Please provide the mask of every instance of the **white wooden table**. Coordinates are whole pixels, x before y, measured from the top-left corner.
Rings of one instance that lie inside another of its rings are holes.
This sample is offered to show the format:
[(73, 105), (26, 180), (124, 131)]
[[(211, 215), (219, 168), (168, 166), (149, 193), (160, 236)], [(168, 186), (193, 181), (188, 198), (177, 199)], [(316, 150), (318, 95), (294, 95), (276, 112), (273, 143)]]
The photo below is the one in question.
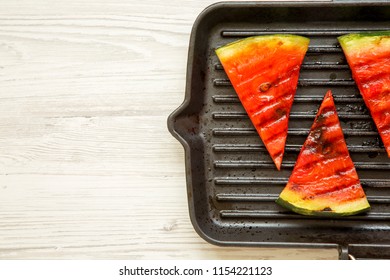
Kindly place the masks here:
[(154, 1), (114, 0), (55, 1), (1, 0), (0, 5), (0, 259), (337, 259), (337, 250), (246, 248), (223, 248), (208, 244), (195, 233), (189, 219), (186, 196), (183, 147), (168, 133), (166, 122), (168, 115), (183, 101), (189, 36), (192, 25), (197, 15), (213, 1)]

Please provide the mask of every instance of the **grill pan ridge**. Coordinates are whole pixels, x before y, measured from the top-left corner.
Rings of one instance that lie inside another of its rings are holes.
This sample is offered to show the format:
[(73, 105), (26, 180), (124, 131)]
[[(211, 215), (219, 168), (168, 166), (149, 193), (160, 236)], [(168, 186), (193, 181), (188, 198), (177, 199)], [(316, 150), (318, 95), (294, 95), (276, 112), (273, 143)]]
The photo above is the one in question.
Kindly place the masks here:
[[(208, 242), (219, 245), (322, 248), (338, 248), (342, 260), (350, 254), (357, 258), (390, 259), (390, 162), (373, 122), (355, 84), (341, 48), (336, 37), (346, 34), (374, 30), (390, 30), (390, 2), (349, 2), (223, 2), (212, 5), (203, 11), (195, 22), (191, 34), (189, 49), (185, 98), (183, 104), (168, 117), (168, 129), (184, 146), (189, 212), (195, 230)], [(230, 42), (249, 36), (279, 33), (297, 34), (310, 38), (311, 42), (301, 69), (298, 87), (290, 117), (286, 149), (281, 172), (277, 170), (239, 101), (215, 53), (216, 48)], [(372, 208), (368, 213), (335, 219), (305, 216), (290, 212), (274, 203), (287, 182), (301, 147), (307, 136), (310, 127), (324, 95), (328, 89), (332, 90), (348, 148)]]

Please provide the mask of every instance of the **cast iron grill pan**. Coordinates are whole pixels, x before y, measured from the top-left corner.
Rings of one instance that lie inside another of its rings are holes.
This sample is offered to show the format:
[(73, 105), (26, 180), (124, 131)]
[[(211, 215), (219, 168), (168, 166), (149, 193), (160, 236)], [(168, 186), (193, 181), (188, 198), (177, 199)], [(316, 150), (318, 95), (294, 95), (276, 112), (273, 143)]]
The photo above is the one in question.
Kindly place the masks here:
[[(216, 4), (205, 10), (195, 22), (191, 36), (188, 63), (185, 102), (167, 119), (170, 132), (185, 146), (188, 196), (190, 214), (194, 227), (201, 236), (211, 243), (221, 245), (312, 247), (327, 248), (339, 247), (341, 259), (350, 254), (357, 258), (390, 258), (390, 162), (374, 124), (353, 80), (342, 50), (337, 41), (338, 36), (350, 33), (374, 30), (390, 30), (390, 5), (378, 3), (280, 3), (231, 2)], [(297, 34), (310, 38), (311, 42), (301, 69), (298, 87), (290, 117), (287, 142), (281, 172), (277, 171), (270, 157), (238, 99), (215, 53), (215, 48), (245, 37), (277, 33), (282, 34)], [(293, 213), (277, 205), (275, 201), (287, 182), (299, 152), (327, 89), (332, 90), (347, 145), (372, 208), (367, 214), (334, 219), (305, 216)]]

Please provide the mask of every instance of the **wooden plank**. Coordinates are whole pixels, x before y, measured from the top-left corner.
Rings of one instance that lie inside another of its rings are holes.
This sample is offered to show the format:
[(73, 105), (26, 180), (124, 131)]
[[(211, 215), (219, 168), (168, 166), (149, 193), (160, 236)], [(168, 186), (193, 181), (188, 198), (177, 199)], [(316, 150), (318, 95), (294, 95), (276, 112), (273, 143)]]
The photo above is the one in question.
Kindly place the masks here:
[(216, 259), (336, 259), (336, 250), (316, 250), (237, 248), (222, 248), (208, 244), (195, 233), (189, 220), (186, 196), (183, 148), (166, 130), (166, 118), (184, 99), (185, 75), (189, 35), (193, 22), (201, 10), (214, 1), (105, 1), (99, 0), (77, 1), (17, 1), (3, 0), (0, 5), (0, 259)]

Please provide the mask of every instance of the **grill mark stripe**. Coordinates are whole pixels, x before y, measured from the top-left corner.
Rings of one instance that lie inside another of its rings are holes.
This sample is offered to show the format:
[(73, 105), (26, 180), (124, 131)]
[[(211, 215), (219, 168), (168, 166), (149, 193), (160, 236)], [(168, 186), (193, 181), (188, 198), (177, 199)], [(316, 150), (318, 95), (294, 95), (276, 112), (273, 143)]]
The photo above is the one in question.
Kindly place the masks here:
[[(283, 73), (283, 75), (278, 76), (272, 81), (266, 81), (264, 82), (269, 82), (273, 87), (278, 86), (283, 86), (284, 82), (288, 81), (290, 77), (298, 72), (299, 72), (300, 67), (295, 65), (293, 65), (290, 70), (289, 68), (286, 73)], [(254, 80), (255, 80), (263, 74), (264, 73), (256, 73), (258, 74), (254, 74), (254, 76), (250, 78), (248, 78), (240, 83), (239, 83), (238, 87), (245, 87), (248, 83), (251, 84), (252, 84)], [(226, 80), (230, 82), (230, 80), (228, 79)], [(242, 96), (245, 97), (247, 96)]]
[[(299, 167), (301, 169), (305, 169), (305, 170), (310, 168), (310, 166), (312, 166), (324, 161), (324, 159), (322, 158), (317, 160), (308, 162), (304, 165)], [(342, 153), (337, 153), (340, 155), (337, 158), (337, 160), (341, 159), (345, 157), (349, 156), (348, 151), (346, 151)], [(332, 142), (338, 142), (342, 140), (343, 138), (342, 136), (338, 136), (333, 139), (335, 140), (329, 140)], [(310, 149), (309, 147), (308, 149)], [(335, 159), (336, 161), (336, 158)]]
[(388, 132), (390, 129), (390, 123), (389, 123), (385, 124), (385, 125), (380, 127), (381, 133), (386, 132)]
[[(324, 115), (328, 113), (329, 112), (333, 112), (335, 114), (336, 111), (335, 110), (333, 106), (329, 105), (324, 107), (323, 107), (321, 111), (321, 114), (319, 115)], [(324, 126), (326, 126), (325, 123)]]
[(360, 82), (364, 86), (370, 86), (370, 84), (374, 83), (378, 83), (378, 81), (385, 80), (383, 79), (388, 78), (388, 73), (377, 73), (366, 79), (359, 78)]
[[(354, 185), (353, 183), (348, 185), (341, 185), (341, 187), (339, 190), (337, 187), (331, 191), (329, 192), (322, 192), (319, 194), (315, 194), (314, 200), (316, 198), (320, 198), (328, 196), (331, 196), (335, 194), (344, 194), (342, 193), (348, 190), (352, 190), (355, 188), (361, 188), (361, 183), (360, 185), (359, 180), (357, 180)], [(343, 202), (352, 201), (354, 201), (358, 198), (356, 197), (352, 197), (348, 199), (348, 198), (343, 197)], [(361, 198), (360, 196), (359, 198)]]
[(287, 131), (283, 130), (276, 134), (272, 134), (271, 137), (266, 138), (265, 141), (270, 142), (271, 142), (277, 139), (277, 138), (281, 138), (281, 137), (285, 136), (286, 132)]
[[(375, 116), (380, 115), (389, 111), (390, 111), (390, 102), (386, 103), (387, 106), (382, 108), (378, 110), (377, 106), (374, 104), (378, 102), (383, 102), (382, 99), (387, 98), (383, 94), (386, 94), (390, 96), (390, 92), (385, 92), (380, 94), (382, 94), (383, 95), (382, 96), (376, 99), (377, 100), (372, 99), (370, 100), (367, 96), (367, 108), (368, 106), (370, 110), (372, 115)], [(375, 123), (375, 118), (374, 121)]]
[[(261, 116), (261, 114), (266, 112), (269, 110), (273, 109), (274, 111), (280, 109), (280, 107), (284, 108), (285, 106), (286, 105), (282, 102), (282, 98), (283, 99), (289, 95), (291, 95), (291, 99), (292, 98), (292, 94), (288, 92), (285, 92), (285, 93), (275, 99), (259, 104), (257, 106), (253, 111), (253, 117)], [(263, 121), (256, 125), (261, 126), (265, 126), (267, 122), (268, 123), (273, 120), (275, 115), (274, 114), (270, 114), (269, 119), (263, 119)], [(281, 119), (284, 116), (280, 116)]]
[(355, 63), (351, 66), (361, 69), (361, 68), (370, 67), (377, 67), (390, 61), (389, 54), (390, 53), (385, 53), (381, 55), (383, 56), (378, 56), (374, 58), (367, 59), (358, 63)]
[[(287, 115), (283, 115), (278, 118), (272, 118), (266, 119), (259, 123), (257, 123), (255, 124), (256, 128), (260, 129), (261, 132), (264, 132), (265, 129), (270, 129), (274, 128), (274, 131), (277, 127), (279, 130), (279, 123), (284, 121), (288, 122), (287, 118), (289, 117)], [(272, 136), (267, 138), (264, 138), (264, 141), (273, 140), (277, 138), (277, 137), (281, 137), (281, 135), (284, 135), (288, 133), (289, 132), (285, 130), (287, 129), (287, 126), (286, 129), (284, 127), (283, 130), (276, 134), (272, 134)]]
[[(342, 191), (342, 190), (356, 186), (360, 186), (359, 180), (357, 178), (356, 180), (352, 180), (347, 184), (343, 184), (332, 186), (332, 187), (325, 190), (317, 191), (313, 192), (312, 195), (314, 199), (317, 197), (322, 197), (322, 196), (337, 192)], [(327, 176), (329, 177), (323, 179), (328, 179), (332, 177), (333, 176)], [(298, 185), (301, 186), (303, 185)], [(347, 170), (346, 172), (348, 172)], [(355, 197), (354, 199), (356, 199)]]

